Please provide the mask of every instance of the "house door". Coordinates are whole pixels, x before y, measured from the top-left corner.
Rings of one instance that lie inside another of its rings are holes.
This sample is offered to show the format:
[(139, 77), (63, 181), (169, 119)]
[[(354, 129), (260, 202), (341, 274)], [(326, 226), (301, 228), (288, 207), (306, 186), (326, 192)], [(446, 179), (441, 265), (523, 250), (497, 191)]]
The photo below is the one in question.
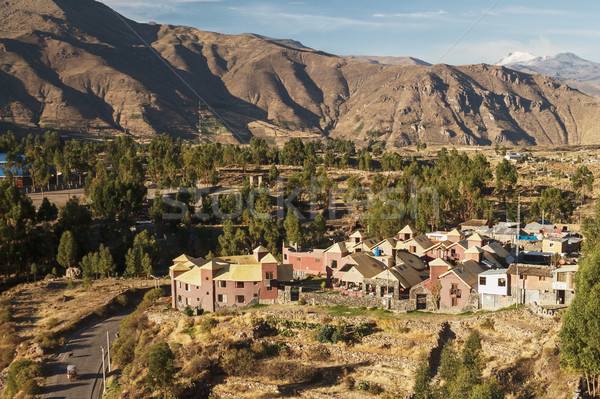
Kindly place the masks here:
[(565, 302), (565, 290), (556, 290), (556, 294), (557, 304), (564, 304)]
[(291, 290), (291, 296), (290, 300), (293, 301), (298, 301), (299, 299), (299, 287), (292, 287)]
[(427, 308), (427, 304), (426, 295), (424, 294), (417, 294), (416, 297), (416, 309), (419, 310), (426, 310)]

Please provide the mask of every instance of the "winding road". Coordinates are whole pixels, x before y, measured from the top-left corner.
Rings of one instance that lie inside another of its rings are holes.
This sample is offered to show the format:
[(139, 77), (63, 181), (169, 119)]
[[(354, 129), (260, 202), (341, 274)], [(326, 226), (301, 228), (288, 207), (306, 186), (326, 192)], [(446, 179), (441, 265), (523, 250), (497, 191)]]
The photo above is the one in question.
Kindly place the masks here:
[[(70, 339), (52, 361), (48, 363), (46, 383), (43, 389), (42, 398), (65, 399), (79, 399), (98, 398), (102, 388), (102, 362), (101, 347), (107, 348), (107, 330), (112, 344), (119, 329), (120, 322), (127, 316), (129, 312), (100, 321), (83, 328), (72, 335)], [(66, 375), (66, 369), (69, 364), (76, 365), (79, 377), (75, 380), (69, 381)]]

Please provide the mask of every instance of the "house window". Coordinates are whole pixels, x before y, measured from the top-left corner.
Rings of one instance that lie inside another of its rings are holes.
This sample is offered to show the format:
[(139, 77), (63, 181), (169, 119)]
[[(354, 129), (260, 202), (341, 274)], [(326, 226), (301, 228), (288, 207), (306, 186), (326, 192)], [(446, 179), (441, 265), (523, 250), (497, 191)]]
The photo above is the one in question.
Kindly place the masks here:
[(284, 254), (284, 260), (287, 260), (288, 258), (287, 254)]
[(546, 277), (544, 276), (539, 276), (539, 281), (546, 281)]
[(218, 294), (217, 297), (217, 302), (222, 303), (226, 303), (227, 301), (227, 295), (225, 294)]
[(297, 262), (301, 262), (302, 260), (302, 258), (300, 257), (298, 257), (296, 258)]
[(180, 282), (178, 282), (178, 287), (181, 288), (182, 287), (182, 283)]
[(486, 285), (486, 277), (480, 277), (479, 280), (479, 285)]
[(182, 302), (182, 298), (181, 295), (178, 295), (178, 302)]
[(458, 302), (457, 297), (452, 297), (451, 300), (451, 306), (454, 307), (458, 306)]
[(409, 248), (409, 252), (414, 253), (416, 252), (416, 246), (410, 246)]
[(209, 277), (205, 277), (205, 280), (208, 281), (209, 279)]
[(318, 263), (322, 262), (321, 261), (321, 259), (319, 258), (315, 258), (315, 262)]
[(499, 278), (498, 281), (498, 286), (501, 287), (506, 287), (506, 279), (504, 278)]
[(456, 256), (456, 251), (455, 249), (451, 249), (450, 254), (450, 256), (453, 260)]
[(526, 279), (527, 276), (525, 275), (521, 275), (523, 274), (519, 275), (519, 279), (523, 280), (527, 280)]
[(219, 281), (219, 287), (222, 288), (226, 288), (226, 281)]
[(185, 291), (190, 291), (190, 287), (189, 284), (186, 283), (185, 286)]
[(267, 289), (266, 287), (267, 291), (272, 291), (272, 287), (267, 287)]
[(332, 260), (331, 264), (331, 268), (337, 268), (337, 260)]
[(244, 282), (236, 282), (235, 285), (236, 288), (244, 288)]
[(560, 282), (567, 282), (567, 277), (566, 273), (562, 272), (564, 273), (557, 273), (557, 281)]
[(253, 296), (254, 298), (258, 297), (258, 293), (254, 293)]
[(258, 282), (254, 281), (256, 282), (253, 282), (254, 287), (255, 286), (258, 285)]
[(439, 253), (438, 257), (443, 258), (444, 252), (443, 250), (439, 250), (438, 254)]
[(245, 303), (245, 299), (244, 295), (236, 295), (235, 299), (236, 303), (241, 304)]
[(191, 298), (187, 297), (186, 298), (186, 305), (191, 305)]
[(197, 298), (197, 302), (200, 302), (200, 298)]
[(265, 279), (273, 279), (274, 277), (274, 273), (272, 272), (266, 272), (265, 275)]
[(554, 243), (552, 242), (550, 242), (549, 245), (550, 248), (553, 248), (554, 247)]
[(210, 294), (207, 290), (206, 295), (210, 295)]

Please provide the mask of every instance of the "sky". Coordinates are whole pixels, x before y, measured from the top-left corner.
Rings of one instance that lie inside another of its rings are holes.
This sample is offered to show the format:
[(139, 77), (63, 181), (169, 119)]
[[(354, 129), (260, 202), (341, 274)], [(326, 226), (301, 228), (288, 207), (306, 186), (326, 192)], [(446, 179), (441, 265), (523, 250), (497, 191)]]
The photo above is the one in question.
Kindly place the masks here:
[(600, 0), (557, 1), (553, 0), (315, 0), (288, 1), (284, 0), (100, 0), (125, 16), (139, 22), (153, 21), (162, 24), (185, 25), (204, 30), (228, 34), (255, 33), (276, 38), (295, 39), (308, 47), (339, 55), (410, 56), (432, 63), (460, 64), (495, 63), (510, 52), (520, 51), (529, 52), (539, 56), (553, 55), (562, 52), (571, 52), (591, 61), (600, 62)]

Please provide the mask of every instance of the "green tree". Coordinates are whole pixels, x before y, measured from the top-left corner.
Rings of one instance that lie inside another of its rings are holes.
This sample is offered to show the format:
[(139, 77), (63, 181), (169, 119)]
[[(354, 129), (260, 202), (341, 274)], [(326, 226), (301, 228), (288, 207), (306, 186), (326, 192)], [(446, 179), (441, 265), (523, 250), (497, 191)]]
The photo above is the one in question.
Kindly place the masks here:
[(149, 384), (155, 389), (162, 391), (165, 399), (167, 398), (169, 393), (175, 382), (175, 376), (176, 370), (174, 366), (174, 360), (175, 356), (169, 346), (166, 342), (159, 342), (151, 347), (147, 354), (148, 366), (148, 372), (147, 379)]
[(506, 196), (510, 194), (513, 190), (518, 178), (518, 174), (516, 168), (510, 161), (504, 159), (496, 166), (496, 188), (499, 194), (501, 195), (503, 204), (506, 204)]
[(130, 275), (144, 275), (148, 278), (152, 273), (153, 265), (157, 260), (160, 249), (154, 236), (150, 234), (145, 230), (136, 235), (134, 239), (133, 245), (127, 252), (125, 257), (126, 269), (126, 273)]
[[(585, 191), (591, 192), (593, 188), (594, 176), (585, 165), (582, 165), (577, 168), (575, 173), (572, 177), (572, 183), (574, 191), (579, 191), (579, 198), (581, 202), (581, 209), (585, 201)], [(581, 222), (581, 214), (580, 212), (580, 224)]]
[(37, 219), (41, 221), (53, 221), (57, 219), (58, 213), (58, 209), (54, 203), (50, 203), (50, 201), (45, 197), (42, 202), (37, 212)]
[(284, 222), (284, 226), (286, 233), (286, 244), (289, 244), (290, 242), (295, 243), (299, 245), (304, 245), (304, 235), (302, 227), (300, 221), (293, 211), (288, 210), (286, 218)]
[(415, 381), (413, 390), (414, 394), (413, 394), (412, 398), (417, 399), (431, 399), (434, 397), (432, 392), (431, 385), (430, 386), (431, 381), (429, 361), (427, 356), (422, 356), (418, 364), (415, 376)]
[(541, 218), (543, 212), (545, 212), (545, 220), (553, 220), (556, 216), (561, 220), (565, 221), (569, 220), (573, 212), (573, 202), (570, 193), (562, 190), (556, 187), (549, 187), (541, 191), (541, 195), (531, 204), (530, 211), (531, 215), (536, 218)]
[(600, 318), (600, 246), (596, 246), (580, 263), (575, 280), (575, 295), (572, 302), (563, 317), (561, 330), (559, 334), (561, 346), (561, 368), (582, 373), (584, 374), (588, 393), (592, 396), (600, 395), (600, 329), (598, 325)]
[(318, 246), (324, 240), (324, 236), (326, 231), (326, 220), (322, 213), (318, 213), (315, 218), (311, 225), (311, 233), (312, 241), (314, 246)]
[(78, 250), (76, 241), (71, 231), (67, 230), (61, 236), (57, 256), (57, 262), (66, 269), (72, 267), (76, 263)]
[(301, 166), (304, 162), (305, 156), (304, 146), (304, 142), (299, 138), (292, 138), (285, 143), (281, 154), (282, 158), (284, 164), (289, 165)]

